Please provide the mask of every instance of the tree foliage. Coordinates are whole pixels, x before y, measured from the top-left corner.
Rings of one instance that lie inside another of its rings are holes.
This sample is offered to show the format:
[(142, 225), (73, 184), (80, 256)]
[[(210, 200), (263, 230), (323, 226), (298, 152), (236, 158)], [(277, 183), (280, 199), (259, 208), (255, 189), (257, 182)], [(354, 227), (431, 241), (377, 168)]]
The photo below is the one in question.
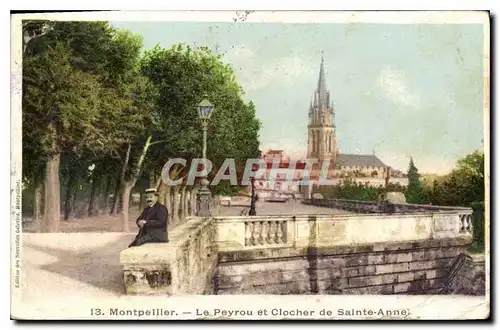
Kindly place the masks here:
[(202, 140), (201, 127), (197, 112), (197, 105), (205, 97), (215, 105), (208, 128), (207, 155), (216, 169), (227, 158), (235, 158), (238, 163), (243, 163), (247, 158), (258, 157), (258, 131), (261, 123), (255, 118), (255, 108), (253, 104), (244, 102), (242, 98), (242, 90), (237, 83), (232, 69), (221, 61), (221, 57), (214, 55), (206, 48), (195, 49), (180, 44), (168, 49), (156, 47), (146, 52), (141, 64), (142, 71), (155, 85), (160, 95), (154, 116), (155, 121), (151, 129), (156, 140), (161, 140), (166, 143), (154, 146), (150, 153), (154, 156), (150, 160), (156, 163), (155, 169), (157, 173), (170, 157), (183, 157), (189, 160), (201, 157)]
[(333, 186), (321, 186), (316, 190), (319, 192), (326, 198), (355, 200), (368, 201), (378, 201), (379, 196), (384, 193), (397, 191), (404, 192), (405, 188), (398, 184), (390, 184), (386, 186), (373, 186), (361, 183), (348, 178), (343, 180), (343, 182)]
[(420, 180), (420, 175), (412, 157), (410, 158), (409, 167), (407, 173), (408, 181), (408, 185), (405, 190), (405, 195), (407, 203), (422, 204), (426, 204), (429, 202), (428, 197), (426, 193)]
[(475, 151), (459, 160), (451, 173), (443, 177), (440, 181), (435, 180), (432, 186), (427, 189), (431, 191), (432, 203), (440, 205), (461, 206), (469, 207), (471, 203), (482, 202), (485, 200), (484, 153), (480, 151)]
[[(60, 174), (62, 181), (71, 186), (76, 178), (81, 178), (89, 165), (97, 162), (102, 166), (114, 168), (126, 145), (135, 142), (136, 136), (144, 131), (149, 119), (154, 90), (148, 79), (140, 74), (139, 61), (142, 45), (142, 39), (125, 31), (114, 30), (107, 22), (25, 22), (25, 47), (23, 63), (23, 151), (27, 161), (24, 165), (25, 182), (37, 184), (41, 181), (45, 167), (59, 170), (59, 158), (63, 161)], [(59, 179), (50, 171), (45, 178), (45, 187), (49, 181), (52, 191), (58, 191)], [(47, 217), (47, 221), (58, 221), (59, 203), (51, 203), (50, 211), (55, 213)], [(69, 186), (64, 197), (67, 205), (72, 192)], [(99, 159), (107, 159), (110, 163), (104, 163)], [(51, 202), (52, 196), (45, 196)]]
[[(261, 123), (255, 118), (255, 104), (243, 101), (243, 93), (230, 67), (206, 48), (193, 49), (182, 45), (176, 45), (167, 50), (157, 47), (142, 54), (142, 38), (127, 31), (115, 29), (105, 22), (25, 21), (23, 28), (23, 180), (33, 191), (43, 183), (47, 187), (45, 201), (53, 213), (43, 219), (58, 222), (60, 206), (56, 192), (60, 190), (66, 218), (76, 195), (87, 194), (89, 202), (88, 213), (93, 214), (96, 203), (116, 210), (121, 198), (128, 199), (127, 195), (138, 181), (140, 186), (152, 174), (158, 176), (165, 162), (171, 157), (200, 158), (202, 135), (196, 105), (206, 96), (216, 106), (208, 130), (208, 156), (217, 168), (228, 156), (243, 164), (246, 158), (258, 156), (258, 131)], [(108, 193), (114, 193), (115, 204), (109, 205)], [(96, 201), (98, 190), (105, 194), (104, 200)], [(60, 177), (54, 177), (56, 171)]]

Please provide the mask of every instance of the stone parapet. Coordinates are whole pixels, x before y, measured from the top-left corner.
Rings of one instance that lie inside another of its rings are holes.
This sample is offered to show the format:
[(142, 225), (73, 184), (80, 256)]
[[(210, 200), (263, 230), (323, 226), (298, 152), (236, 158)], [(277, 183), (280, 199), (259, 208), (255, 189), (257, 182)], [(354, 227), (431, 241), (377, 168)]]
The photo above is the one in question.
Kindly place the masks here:
[(358, 213), (407, 213), (430, 212), (455, 212), (468, 213), (472, 214), (472, 209), (466, 207), (444, 206), (421, 204), (399, 203), (380, 203), (372, 201), (349, 200), (345, 199), (316, 199), (306, 199), (302, 200), (302, 203), (316, 206), (334, 208), (345, 210)]
[(417, 241), (444, 238), (464, 238), (472, 241), (472, 232), (463, 228), (463, 216), (466, 212), (449, 212), (397, 214), (374, 214), (321, 215), (267, 216), (215, 217), (214, 222), (216, 230), (216, 242), (219, 251), (241, 251), (265, 248), (270, 249), (276, 249), (289, 247), (298, 248), (307, 248), (358, 245)]
[(120, 262), (123, 268), (123, 275), (125, 286), (126, 294), (163, 294), (167, 295), (190, 294), (202, 294), (212, 292), (212, 276), (216, 266), (217, 258), (214, 242), (215, 231), (212, 223), (214, 218), (189, 218), (186, 222), (178, 226), (169, 233), (169, 243), (160, 243), (148, 244), (123, 250), (120, 254)]
[(170, 242), (161, 244), (148, 244), (127, 249), (121, 252), (120, 259), (124, 272), (126, 294), (155, 294), (176, 295), (214, 293), (213, 279), (216, 279), (218, 293), (349, 293), (420, 293), (439, 289), (448, 281), (446, 277), (457, 257), (472, 240), (472, 228), (467, 225), (470, 209), (448, 209), (431, 212), (346, 214), (206, 217), (192, 217), (169, 232)]

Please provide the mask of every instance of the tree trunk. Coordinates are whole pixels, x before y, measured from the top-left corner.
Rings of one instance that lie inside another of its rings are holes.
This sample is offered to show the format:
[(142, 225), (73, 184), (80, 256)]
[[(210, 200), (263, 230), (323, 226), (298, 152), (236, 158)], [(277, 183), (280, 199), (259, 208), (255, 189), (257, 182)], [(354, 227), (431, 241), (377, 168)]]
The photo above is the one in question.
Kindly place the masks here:
[(121, 185), (120, 178), (119, 176), (116, 180), (116, 183), (113, 198), (113, 202), (111, 206), (110, 215), (112, 215), (118, 213), (119, 202), (120, 196), (119, 197)]
[(180, 202), (178, 196), (179, 191), (179, 187), (180, 186), (176, 185), (172, 187), (173, 201), (173, 214), (172, 223), (174, 227), (179, 223), (179, 206)]
[(75, 172), (71, 172), (69, 176), (66, 188), (65, 200), (64, 205), (64, 220), (68, 220), (71, 212), (72, 211), (73, 189), (76, 177), (74, 173)]
[[(70, 210), (69, 214), (71, 215), (72, 213), (76, 218), (77, 212), (77, 208), (76, 210), (77, 204), (77, 197), (79, 192), (76, 188), (72, 195), (70, 206)], [(77, 187), (76, 185), (75, 188)]]
[[(129, 229), (128, 221), (129, 211), (130, 192), (135, 185), (139, 177), (142, 165), (144, 161), (146, 155), (149, 148), (152, 136), (149, 136), (146, 141), (143, 148), (142, 152), (135, 166), (132, 170), (132, 174), (131, 179), (124, 183), (123, 196), (122, 217), (123, 231), (128, 233)], [(130, 155), (131, 147), (129, 144), (126, 158), (124, 164), (128, 164), (129, 159)], [(125, 167), (122, 173), (122, 179), (124, 179), (126, 170)]]
[[(129, 160), (130, 158), (131, 146), (129, 143), (128, 145), (124, 162), (122, 166), (122, 169), (120, 173), (119, 179), (117, 180), (117, 184), (115, 190), (115, 196), (113, 209), (111, 213), (112, 215), (113, 213), (117, 214), (119, 211), (118, 212), (120, 198), (119, 197), (121, 191), (122, 193), (125, 185), (126, 185), (125, 181), (125, 177), (128, 166)], [(135, 181), (134, 184), (135, 186)]]
[(171, 199), (171, 186), (165, 184), (164, 189), (165, 189), (164, 196), (164, 204), (167, 209), (168, 213), (168, 224), (170, 224), (172, 223), (173, 215)]
[(40, 232), (57, 232), (59, 229), (60, 215), (61, 211), (60, 208), (60, 182), (59, 177), (60, 155), (59, 153), (47, 159), (46, 167), (45, 184), (44, 182), (45, 190), (45, 197), (44, 214), (40, 228)]
[(157, 188), (155, 177), (155, 175), (154, 171), (152, 171), (149, 173), (148, 188)]
[(111, 186), (111, 176), (107, 175), (106, 178), (106, 182), (104, 194), (104, 198), (103, 209), (105, 213), (108, 209), (109, 203), (109, 193)]
[(185, 185), (183, 185), (180, 190), (180, 219), (183, 223), (186, 220), (187, 214), (186, 202), (187, 198), (187, 186)]
[(146, 196), (142, 193), (140, 193), (139, 203), (138, 204), (138, 208), (139, 212), (143, 212), (142, 211), (144, 208), (144, 202), (145, 198), (143, 197)]
[(89, 199), (88, 210), (88, 216), (90, 217), (94, 215), (94, 211), (95, 197), (98, 184), (97, 185), (98, 179), (95, 175), (93, 175), (92, 180), (91, 190)]
[(161, 175), (157, 177), (155, 183), (154, 187), (158, 190), (159, 190), (163, 182), (161, 176)]
[(130, 194), (132, 189), (134, 185), (127, 183), (124, 188), (123, 191), (122, 202), (123, 200), (122, 209), (122, 224), (123, 232), (129, 232), (129, 216), (128, 218), (130, 199)]
[(42, 202), (42, 184), (40, 183), (35, 186), (34, 195), (34, 201), (33, 220), (36, 222), (40, 219)]

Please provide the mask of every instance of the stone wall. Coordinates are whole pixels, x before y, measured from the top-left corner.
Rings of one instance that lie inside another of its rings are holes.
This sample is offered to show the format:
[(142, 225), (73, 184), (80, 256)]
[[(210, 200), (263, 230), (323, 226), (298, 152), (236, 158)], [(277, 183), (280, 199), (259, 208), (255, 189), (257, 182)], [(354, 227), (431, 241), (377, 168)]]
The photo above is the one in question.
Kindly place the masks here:
[(465, 246), (470, 240), (463, 238), (446, 239), (401, 243), (377, 244), (361, 246), (339, 246), (327, 248), (294, 248), (266, 249), (220, 252), (215, 280), (215, 294), (422, 294), (436, 292), (446, 284), (449, 272), (457, 257), (465, 250)]
[(457, 257), (472, 240), (472, 228), (469, 224), (470, 209), (450, 209), (445, 211), (396, 213), (253, 216), (236, 216), (200, 218), (191, 218), (170, 231), (170, 242), (166, 244), (149, 244), (124, 250), (119, 257), (124, 270), (124, 281), (127, 294), (161, 294), (174, 295), (214, 293), (247, 293), (288, 294), (295, 293), (362, 294), (423, 293), (441, 289), (447, 282), (448, 274)]
[(123, 276), (126, 294), (163, 294), (167, 295), (188, 294), (203, 294), (213, 292), (212, 282), (217, 260), (217, 253), (214, 241), (215, 233), (213, 225), (213, 218), (191, 218), (186, 222), (181, 224), (169, 233), (169, 243), (148, 244), (123, 250), (120, 255), (120, 262), (123, 268)]
[(462, 255), (462, 260), (454, 273), (450, 276), (448, 285), (442, 293), (446, 294), (481, 295), (485, 295), (485, 264), (484, 255)]

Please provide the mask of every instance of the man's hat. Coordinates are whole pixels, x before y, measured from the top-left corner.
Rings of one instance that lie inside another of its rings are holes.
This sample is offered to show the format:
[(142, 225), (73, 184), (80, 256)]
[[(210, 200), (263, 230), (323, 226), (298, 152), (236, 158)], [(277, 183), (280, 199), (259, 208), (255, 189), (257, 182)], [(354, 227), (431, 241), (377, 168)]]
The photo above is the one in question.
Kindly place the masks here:
[(154, 194), (158, 196), (159, 195), (156, 188), (149, 188), (145, 190), (146, 195), (147, 194), (150, 193)]

